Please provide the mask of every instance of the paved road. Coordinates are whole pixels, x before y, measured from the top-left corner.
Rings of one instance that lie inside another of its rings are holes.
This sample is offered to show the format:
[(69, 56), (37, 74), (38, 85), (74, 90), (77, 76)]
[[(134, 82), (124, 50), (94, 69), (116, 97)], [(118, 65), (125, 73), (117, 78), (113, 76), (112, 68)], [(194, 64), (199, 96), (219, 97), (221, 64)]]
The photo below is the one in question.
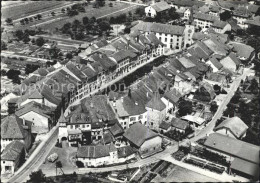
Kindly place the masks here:
[(23, 165), (23, 166), (19, 168), (13, 176), (8, 180), (3, 180), (2, 178), (2, 182), (19, 183), (27, 181), (31, 172), (36, 171), (45, 160), (47, 156), (56, 143), (57, 139), (58, 131), (58, 126), (55, 126), (49, 133), (49, 138), (46, 138), (46, 141), (44, 141), (37, 147), (33, 153), (29, 158)]
[(227, 95), (218, 108), (218, 109), (211, 121), (208, 123), (206, 127), (199, 132), (196, 136), (191, 139), (189, 139), (193, 142), (194, 142), (204, 137), (213, 132), (213, 130), (217, 121), (217, 120), (221, 118), (227, 106), (227, 105), (230, 101), (240, 84), (241, 80), (244, 80), (247, 75), (251, 72), (251, 70), (247, 68), (245, 68), (243, 74), (235, 79), (231, 85), (231, 86)]

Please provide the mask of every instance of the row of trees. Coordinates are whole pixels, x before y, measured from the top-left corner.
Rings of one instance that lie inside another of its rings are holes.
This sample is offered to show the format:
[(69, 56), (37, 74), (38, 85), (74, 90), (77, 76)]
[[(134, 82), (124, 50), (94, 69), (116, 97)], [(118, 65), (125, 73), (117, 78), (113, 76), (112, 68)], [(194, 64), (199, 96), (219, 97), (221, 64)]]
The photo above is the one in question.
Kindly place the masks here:
[(72, 39), (75, 39), (80, 40), (84, 39), (87, 34), (99, 35), (103, 35), (104, 33), (107, 35), (109, 35), (112, 28), (110, 25), (109, 21), (105, 20), (107, 19), (100, 20), (96, 20), (95, 16), (89, 19), (88, 17), (83, 17), (82, 20), (82, 22), (78, 20), (77, 19), (72, 22), (74, 23), (68, 23), (64, 24), (62, 28), (60, 29), (62, 33), (66, 34), (70, 34)]
[(170, 9), (169, 9), (167, 13), (161, 14), (156, 14), (158, 15), (154, 18), (147, 17), (143, 20), (150, 22), (155, 22), (153, 21), (160, 23), (166, 23), (170, 21), (179, 19), (180, 17), (181, 16), (177, 13), (175, 8), (173, 7)]
[(42, 15), (40, 14), (35, 15), (37, 16), (27, 18), (27, 17), (20, 20), (20, 24), (23, 25), (28, 24), (30, 22), (37, 21), (42, 19)]

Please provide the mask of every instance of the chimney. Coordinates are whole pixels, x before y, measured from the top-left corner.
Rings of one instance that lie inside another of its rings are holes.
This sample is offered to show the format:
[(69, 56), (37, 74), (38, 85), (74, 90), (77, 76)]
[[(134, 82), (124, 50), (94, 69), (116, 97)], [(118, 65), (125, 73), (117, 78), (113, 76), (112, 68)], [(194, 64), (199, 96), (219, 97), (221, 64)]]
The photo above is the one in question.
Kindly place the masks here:
[(121, 101), (123, 104), (124, 99), (123, 101), (123, 97), (121, 97)]
[(128, 93), (129, 98), (131, 98), (132, 97), (131, 92), (131, 88), (129, 88)]

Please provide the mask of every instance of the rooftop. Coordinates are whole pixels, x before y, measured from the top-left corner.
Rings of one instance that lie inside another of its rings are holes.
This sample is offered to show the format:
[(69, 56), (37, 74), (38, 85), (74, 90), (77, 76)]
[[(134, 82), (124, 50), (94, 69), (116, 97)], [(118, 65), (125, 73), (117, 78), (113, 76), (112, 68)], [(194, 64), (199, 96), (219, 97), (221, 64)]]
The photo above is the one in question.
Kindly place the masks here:
[(104, 145), (88, 146), (82, 146), (78, 148), (77, 153), (77, 157), (80, 158), (100, 158), (108, 156), (110, 156), (110, 152), (113, 152), (117, 150), (113, 144), (110, 145)]
[(182, 120), (178, 118), (172, 118), (171, 125), (173, 127), (184, 130), (188, 128), (189, 126), (189, 122)]
[(20, 154), (21, 154), (24, 149), (25, 148), (23, 143), (19, 141), (14, 141), (10, 143), (9, 143), (4, 150), (1, 155), (1, 162), (2, 160), (11, 161), (19, 161)]
[(163, 1), (156, 3), (150, 6), (158, 12), (164, 11), (170, 9), (171, 7), (167, 2)]

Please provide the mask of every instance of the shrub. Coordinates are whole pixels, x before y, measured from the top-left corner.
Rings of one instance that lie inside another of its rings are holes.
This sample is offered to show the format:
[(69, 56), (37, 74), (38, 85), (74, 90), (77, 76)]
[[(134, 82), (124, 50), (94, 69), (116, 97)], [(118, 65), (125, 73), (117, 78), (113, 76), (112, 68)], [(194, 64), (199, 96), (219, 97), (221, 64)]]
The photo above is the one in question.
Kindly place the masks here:
[(84, 168), (84, 163), (80, 161), (76, 161), (76, 166), (79, 168)]

